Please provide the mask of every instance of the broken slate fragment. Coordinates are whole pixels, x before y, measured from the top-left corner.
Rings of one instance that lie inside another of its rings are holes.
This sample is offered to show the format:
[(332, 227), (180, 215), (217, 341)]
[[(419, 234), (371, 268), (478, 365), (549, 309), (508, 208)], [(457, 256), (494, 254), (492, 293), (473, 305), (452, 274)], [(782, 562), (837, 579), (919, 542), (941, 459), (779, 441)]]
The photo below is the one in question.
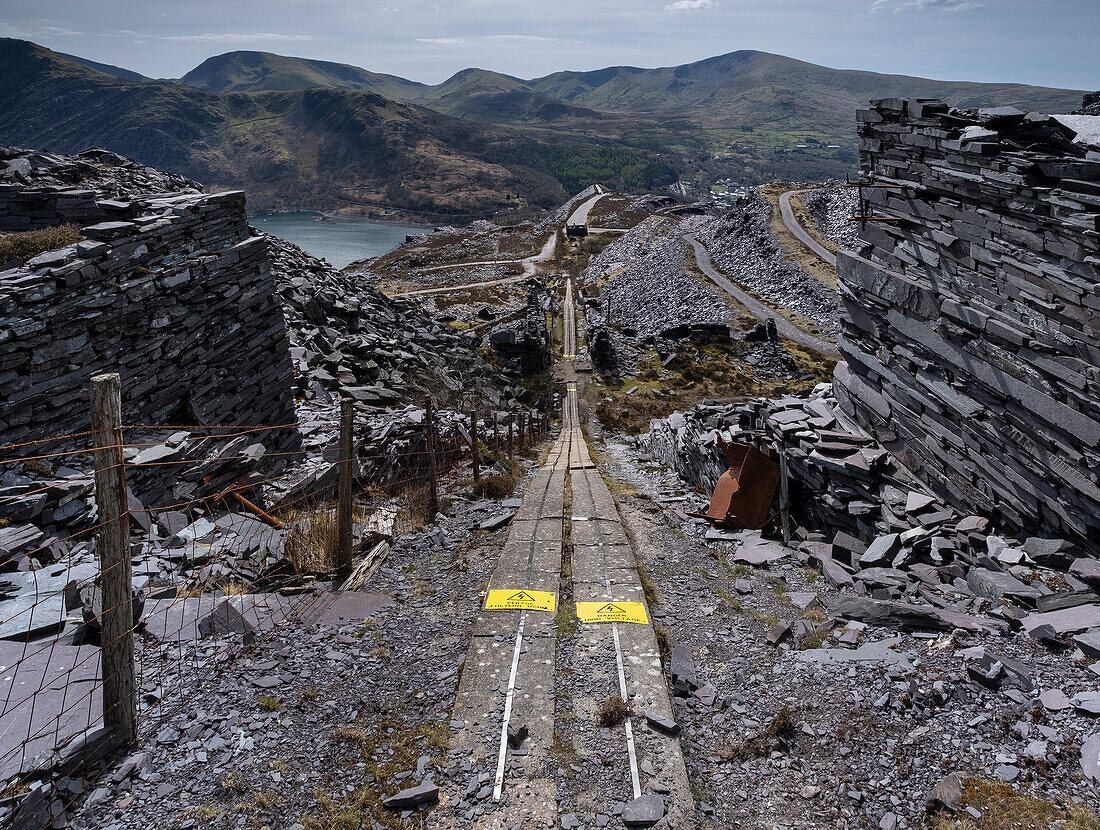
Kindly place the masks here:
[(1082, 557), (1075, 560), (1069, 568), (1069, 573), (1081, 580), (1095, 590), (1100, 590), (1100, 560)]
[(1088, 691), (1075, 694), (1071, 701), (1072, 705), (1081, 713), (1095, 716), (1100, 715), (1100, 692), (1092, 691)]
[(951, 773), (939, 781), (926, 797), (926, 803), (929, 808), (953, 810), (961, 799), (962, 795), (964, 779), (959, 773)]
[(859, 556), (859, 563), (862, 568), (886, 566), (891, 562), (900, 549), (900, 541), (899, 534), (893, 533), (877, 537), (869, 546), (864, 553)]
[(490, 517), (480, 522), (479, 527), (480, 529), (492, 532), (506, 526), (512, 519), (515, 513), (502, 513)]
[(428, 803), (433, 803), (439, 799), (439, 787), (429, 779), (416, 786), (404, 789), (395, 794), (384, 799), (382, 803), (385, 808), (397, 810), (413, 808)]
[(517, 749), (521, 746), (528, 736), (528, 728), (526, 724), (522, 724), (518, 726), (510, 723), (508, 727), (508, 739), (507, 737), (508, 746), (512, 749)]
[(1100, 731), (1091, 735), (1084, 741), (1081, 751), (1081, 765), (1083, 773), (1087, 778), (1100, 783)]
[(927, 494), (909, 491), (906, 502), (905, 512), (909, 514), (917, 513), (932, 505), (935, 501), (935, 497)]
[(227, 600), (216, 606), (212, 612), (198, 622), (198, 631), (201, 639), (233, 633), (242, 634), (253, 632), (254, 628), (234, 605)]
[(643, 715), (649, 725), (654, 728), (669, 735), (674, 736), (678, 735), (681, 730), (681, 726), (677, 722), (651, 710), (646, 710)]
[(1060, 689), (1048, 689), (1040, 694), (1039, 699), (1043, 706), (1050, 711), (1061, 711), (1067, 709), (1072, 708), (1073, 704), (1065, 693)]
[(1095, 659), (1100, 659), (1100, 628), (1085, 632), (1074, 637), (1074, 644), (1088, 657)]
[(904, 630), (950, 630), (955, 626), (943, 618), (934, 607), (913, 605), (908, 603), (886, 600), (876, 600), (868, 597), (841, 595), (832, 601), (829, 607), (829, 617), (851, 619), (872, 624), (900, 628)]
[(675, 646), (672, 650), (670, 658), (670, 671), (674, 694), (686, 696), (699, 687), (691, 651), (688, 646), (682, 644)]

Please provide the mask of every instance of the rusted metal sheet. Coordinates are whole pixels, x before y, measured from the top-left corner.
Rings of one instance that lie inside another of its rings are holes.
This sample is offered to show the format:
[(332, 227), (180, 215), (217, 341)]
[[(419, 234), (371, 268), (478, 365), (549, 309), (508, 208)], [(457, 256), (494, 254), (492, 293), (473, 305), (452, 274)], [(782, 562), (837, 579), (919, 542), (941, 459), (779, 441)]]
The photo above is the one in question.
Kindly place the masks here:
[(707, 515), (717, 523), (731, 527), (749, 529), (761, 529), (766, 523), (780, 478), (780, 468), (776, 462), (749, 445), (723, 442), (720, 438), (720, 446), (729, 463), (729, 468), (720, 478), (715, 488)]

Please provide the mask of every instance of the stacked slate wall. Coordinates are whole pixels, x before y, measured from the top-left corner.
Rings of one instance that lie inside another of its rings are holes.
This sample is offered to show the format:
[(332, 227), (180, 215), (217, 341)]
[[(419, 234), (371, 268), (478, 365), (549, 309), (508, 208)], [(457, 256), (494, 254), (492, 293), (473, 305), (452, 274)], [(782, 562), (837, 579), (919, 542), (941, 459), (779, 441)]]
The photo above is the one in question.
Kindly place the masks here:
[[(88, 429), (88, 379), (99, 372), (116, 371), (122, 376), (123, 418), (129, 424), (273, 425), (294, 423), (293, 375), (286, 327), (272, 274), (267, 240), (253, 235), (246, 218), (244, 193), (232, 192), (210, 195), (192, 193), (101, 204), (100, 209), (120, 218), (83, 227), (84, 241), (37, 256), (20, 267), (0, 272), (0, 382), (4, 403), (0, 410), (0, 446)], [(264, 441), (285, 446), (297, 441), (297, 430), (287, 430)]]
[(994, 517), (1005, 530), (1021, 534), (1053, 532), (1096, 552), (1100, 545), (1100, 347), (1098, 340), (1100, 261), (1100, 153), (1075, 140), (1074, 132), (1051, 118), (1007, 109), (957, 112), (938, 102), (892, 100), (859, 113), (862, 163), (875, 184), (896, 186), (863, 191), (873, 213), (901, 221), (866, 223), (862, 250), (837, 258), (843, 313), (839, 347), (846, 361), (837, 366), (835, 392), (842, 407), (888, 447), (939, 496), (958, 508)]

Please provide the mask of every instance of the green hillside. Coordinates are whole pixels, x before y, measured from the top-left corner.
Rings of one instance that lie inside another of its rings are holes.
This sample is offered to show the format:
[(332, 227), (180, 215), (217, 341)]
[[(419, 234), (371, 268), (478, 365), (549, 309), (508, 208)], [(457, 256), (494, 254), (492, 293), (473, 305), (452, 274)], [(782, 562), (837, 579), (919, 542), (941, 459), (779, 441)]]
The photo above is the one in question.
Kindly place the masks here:
[(595, 147), (571, 139), (546, 141), (510, 130), (460, 120), (419, 106), (395, 102), (375, 93), (323, 87), (287, 91), (214, 93), (171, 82), (131, 82), (91, 69), (29, 42), (0, 39), (0, 143), (74, 153), (94, 144), (164, 169), (180, 172), (213, 188), (246, 188), (252, 208), (285, 207), (336, 208), (349, 205), (396, 208), (439, 219), (484, 215), (513, 203), (515, 196), (542, 207), (559, 203), (567, 196), (562, 182), (575, 182), (574, 156), (589, 166), (595, 153), (612, 180), (648, 176), (666, 183), (675, 180), (674, 170), (630, 149)]
[(110, 75), (127, 80), (138, 82), (149, 80), (150, 79), (134, 71), (119, 67), (94, 61), (77, 56), (63, 53), (57, 53), (62, 57), (88, 68)]
[(279, 55), (255, 51), (236, 51), (209, 58), (179, 79), (181, 84), (216, 92), (286, 91), (322, 87), (373, 92), (395, 100), (408, 100), (418, 97), (427, 86), (395, 76), (371, 72), (358, 67), (338, 63)]
[(615, 67), (589, 72), (561, 72), (527, 82), (531, 88), (556, 98), (585, 107), (612, 112), (626, 112), (662, 116), (691, 114), (715, 125), (754, 127), (779, 124), (804, 130), (824, 127), (850, 134), (854, 109), (865, 105), (871, 98), (906, 97), (939, 98), (959, 107), (1006, 105), (1050, 112), (1071, 110), (1079, 105), (1082, 92), (1023, 85), (943, 81), (854, 70), (837, 70), (765, 52), (740, 51), (680, 66), (654, 69)]
[(544, 206), (593, 181), (630, 190), (657, 188), (681, 178), (705, 186), (719, 177), (745, 183), (842, 177), (856, 167), (855, 110), (880, 97), (932, 97), (963, 107), (1005, 105), (1050, 112), (1070, 111), (1080, 103), (1082, 92), (1021, 85), (942, 81), (824, 67), (759, 51), (740, 51), (672, 68), (611, 67), (589, 72), (560, 72), (530, 81), (472, 67), (435, 86), (338, 63), (244, 51), (211, 57), (178, 81), (151, 81), (127, 70), (65, 56), (24, 41), (0, 40), (0, 142), (70, 151), (96, 144), (217, 186), (246, 187), (256, 207), (388, 206), (443, 217), (484, 214), (520, 199)]
[(459, 117), (482, 122), (513, 123), (559, 121), (565, 119), (598, 119), (601, 114), (593, 110), (572, 105), (534, 90), (523, 81), (509, 76), (481, 69), (467, 69), (459, 72), (439, 85), (424, 87), (413, 101), (424, 106)]

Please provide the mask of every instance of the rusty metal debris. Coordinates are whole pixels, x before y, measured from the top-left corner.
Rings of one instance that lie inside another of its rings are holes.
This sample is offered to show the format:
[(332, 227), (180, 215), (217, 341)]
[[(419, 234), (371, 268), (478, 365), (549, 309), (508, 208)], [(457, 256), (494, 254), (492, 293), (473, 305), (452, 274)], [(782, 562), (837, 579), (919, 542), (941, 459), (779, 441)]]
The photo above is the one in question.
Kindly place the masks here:
[(766, 524), (780, 478), (780, 467), (775, 461), (749, 445), (726, 442), (719, 437), (719, 445), (729, 464), (729, 468), (720, 478), (715, 488), (707, 515), (717, 523), (731, 527), (749, 529), (760, 529)]

